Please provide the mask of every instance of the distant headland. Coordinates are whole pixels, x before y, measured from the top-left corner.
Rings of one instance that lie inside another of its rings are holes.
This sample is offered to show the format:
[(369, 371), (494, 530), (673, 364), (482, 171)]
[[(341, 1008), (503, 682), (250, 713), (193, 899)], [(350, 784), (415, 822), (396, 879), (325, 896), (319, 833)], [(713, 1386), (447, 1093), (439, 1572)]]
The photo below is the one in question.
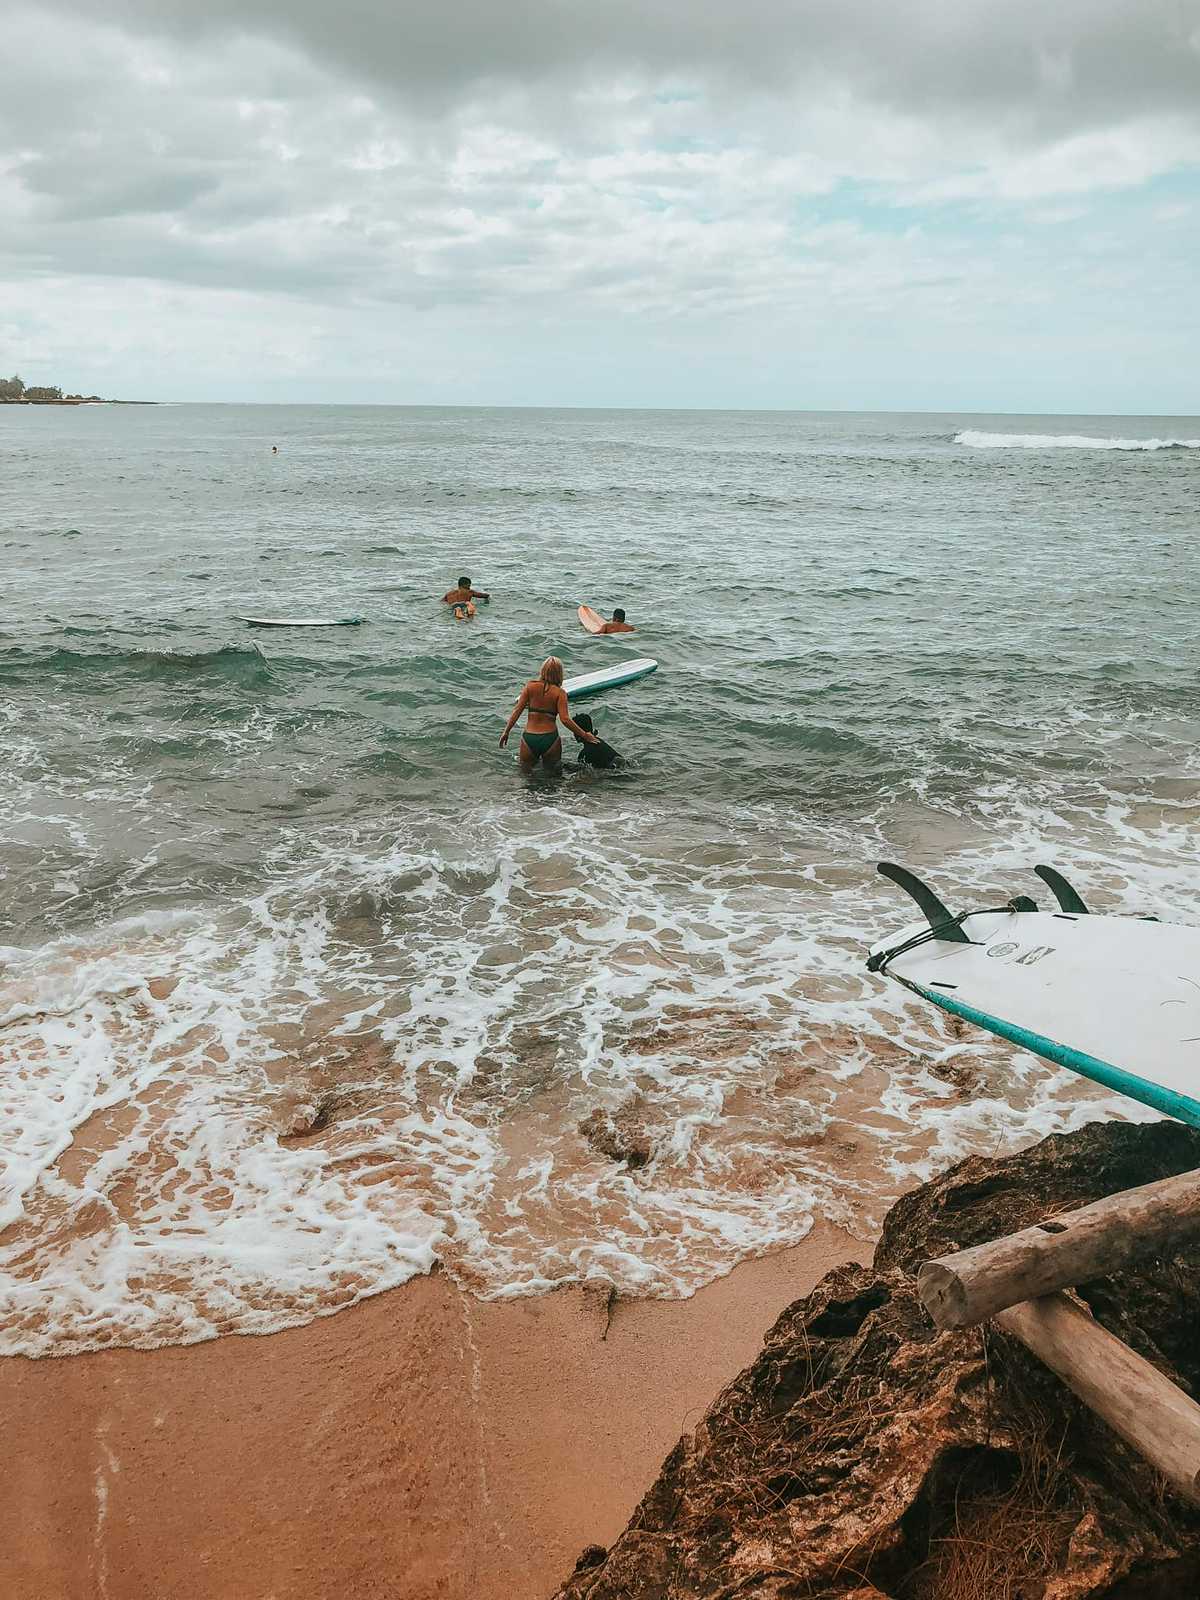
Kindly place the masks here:
[(0, 404), (51, 405), (112, 404), (156, 404), (148, 401), (126, 401), (109, 399), (96, 395), (64, 394), (58, 386), (26, 386), (20, 376), (15, 376), (0, 380)]

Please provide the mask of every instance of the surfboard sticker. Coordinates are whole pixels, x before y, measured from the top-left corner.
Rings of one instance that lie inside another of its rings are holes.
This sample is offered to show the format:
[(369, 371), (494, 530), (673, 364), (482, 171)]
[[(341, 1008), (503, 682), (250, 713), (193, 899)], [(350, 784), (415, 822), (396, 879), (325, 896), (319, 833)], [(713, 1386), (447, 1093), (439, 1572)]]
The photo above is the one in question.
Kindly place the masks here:
[(252, 627), (361, 627), (366, 620), (365, 616), (240, 616), (237, 622), (247, 622)]
[(592, 607), (581, 604), (578, 608), (578, 617), (583, 627), (591, 634), (600, 634), (604, 626), (604, 619)]
[(572, 700), (582, 698), (636, 681), (656, 671), (658, 664), (653, 658), (637, 658), (565, 680), (562, 686)]
[[(1008, 910), (968, 914), (960, 923), (969, 944), (929, 936), (884, 962), (881, 970), (927, 1000), (1045, 1058), (1178, 1119), (1200, 1127), (1200, 929), (1135, 917)], [(929, 935), (928, 923), (912, 924), (872, 948), (877, 959), (917, 935)]]

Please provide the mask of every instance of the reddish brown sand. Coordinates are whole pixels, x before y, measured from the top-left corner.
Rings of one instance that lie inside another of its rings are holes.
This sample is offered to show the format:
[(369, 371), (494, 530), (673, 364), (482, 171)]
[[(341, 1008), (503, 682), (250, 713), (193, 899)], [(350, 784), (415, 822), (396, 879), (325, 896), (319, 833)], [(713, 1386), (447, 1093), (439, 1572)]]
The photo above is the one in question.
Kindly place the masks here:
[(830, 1227), (818, 1227), (801, 1247), (743, 1265), (687, 1302), (617, 1302), (605, 1340), (603, 1300), (574, 1288), (536, 1299), (488, 1304), (462, 1294), (441, 1275), (420, 1280), (300, 1329), (149, 1352), (114, 1351), (58, 1360), (0, 1362), (6, 1489), (0, 1500), (0, 1594), (7, 1600), (326, 1600), (542, 1600), (570, 1569), (582, 1545), (615, 1539), (669, 1448), (756, 1350), (775, 1316), (837, 1261), (865, 1255), (865, 1247)]

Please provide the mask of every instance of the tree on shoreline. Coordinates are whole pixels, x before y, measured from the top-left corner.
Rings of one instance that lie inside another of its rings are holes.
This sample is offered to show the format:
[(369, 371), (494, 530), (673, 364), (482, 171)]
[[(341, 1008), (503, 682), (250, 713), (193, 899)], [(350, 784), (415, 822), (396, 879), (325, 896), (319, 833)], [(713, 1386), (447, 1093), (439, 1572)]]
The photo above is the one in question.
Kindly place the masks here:
[(65, 394), (60, 386), (42, 385), (26, 385), (19, 376), (15, 375), (10, 378), (0, 378), (0, 404), (39, 404), (72, 405), (92, 403), (112, 403), (95, 394), (69, 393)]

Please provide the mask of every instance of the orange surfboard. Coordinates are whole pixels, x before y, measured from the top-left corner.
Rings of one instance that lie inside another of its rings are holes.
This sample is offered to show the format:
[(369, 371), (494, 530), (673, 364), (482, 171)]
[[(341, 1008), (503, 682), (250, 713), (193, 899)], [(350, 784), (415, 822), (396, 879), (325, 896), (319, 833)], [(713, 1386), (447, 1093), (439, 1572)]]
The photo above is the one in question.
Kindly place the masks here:
[(586, 605), (579, 605), (578, 610), (578, 617), (583, 627), (590, 633), (599, 634), (604, 626), (604, 619), (592, 608)]

